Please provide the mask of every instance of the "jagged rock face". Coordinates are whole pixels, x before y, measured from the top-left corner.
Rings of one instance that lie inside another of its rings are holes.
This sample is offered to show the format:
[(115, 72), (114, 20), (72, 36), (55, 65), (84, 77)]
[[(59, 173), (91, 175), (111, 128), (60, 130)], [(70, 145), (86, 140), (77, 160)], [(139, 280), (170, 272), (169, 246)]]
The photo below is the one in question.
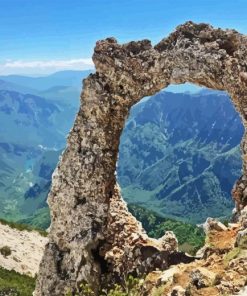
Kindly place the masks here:
[(207, 235), (206, 244), (204, 247), (204, 253), (203, 257), (188, 264), (178, 264), (165, 271), (154, 271), (148, 274), (144, 282), (144, 291), (143, 295), (157, 295), (159, 290), (159, 295), (164, 295), (203, 296), (238, 295), (244, 295), (247, 275), (247, 251), (245, 247), (240, 245), (236, 248), (236, 235), (239, 231), (240, 223), (230, 224), (227, 228), (223, 229), (212, 223)]
[[(173, 250), (166, 250), (163, 244), (159, 241), (149, 239), (139, 224), (128, 212), (122, 201), (116, 182), (115, 173), (120, 136), (131, 107), (143, 97), (152, 95), (172, 83), (180, 83), (189, 82), (214, 89), (227, 91), (241, 116), (244, 126), (247, 126), (247, 37), (233, 30), (215, 29), (208, 25), (189, 22), (178, 27), (175, 32), (153, 47), (150, 41), (146, 40), (120, 45), (113, 37), (97, 42), (93, 56), (96, 72), (84, 80), (84, 89), (81, 96), (81, 106), (67, 141), (67, 147), (53, 176), (52, 187), (48, 200), (51, 212), (52, 221), (48, 244), (40, 268), (35, 295), (64, 295), (69, 289), (73, 293), (77, 290), (82, 282), (87, 282), (94, 288), (97, 295), (103, 273), (105, 279), (117, 274), (119, 277), (130, 272), (140, 273), (167, 266), (166, 259)], [(247, 136), (242, 140), (243, 164), (243, 176), (236, 184), (233, 194), (238, 214), (247, 204), (245, 195), (247, 163)], [(160, 261), (152, 260), (159, 254)]]

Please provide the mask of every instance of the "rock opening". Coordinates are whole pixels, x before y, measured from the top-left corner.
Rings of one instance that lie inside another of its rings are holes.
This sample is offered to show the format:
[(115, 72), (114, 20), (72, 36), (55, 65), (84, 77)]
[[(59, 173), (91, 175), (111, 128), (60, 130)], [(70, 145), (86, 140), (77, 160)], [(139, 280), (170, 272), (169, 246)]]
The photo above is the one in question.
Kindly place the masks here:
[[(109, 265), (109, 272), (105, 275), (106, 279), (113, 279), (135, 272), (139, 274), (151, 271), (156, 268), (165, 269), (168, 265), (168, 258), (171, 253), (177, 252), (176, 248), (171, 248), (170, 240), (175, 238), (165, 236), (159, 240), (150, 239), (137, 221), (128, 211), (126, 205), (121, 198), (115, 175), (120, 135), (131, 106), (143, 97), (152, 95), (172, 83), (181, 83), (188, 82), (214, 89), (227, 90), (246, 127), (247, 113), (247, 60), (247, 38), (233, 30), (215, 29), (208, 25), (188, 22), (178, 27), (170, 36), (153, 47), (150, 41), (146, 40), (120, 45), (114, 38), (98, 41), (95, 48), (93, 59), (97, 71), (84, 80), (84, 89), (81, 96), (81, 106), (67, 141), (67, 147), (53, 176), (52, 187), (48, 200), (52, 220), (49, 239), (40, 268), (35, 295), (63, 295), (68, 291), (76, 291), (82, 282), (87, 282), (92, 286), (96, 294), (100, 287), (101, 277), (101, 264), (93, 252), (100, 246), (99, 254)], [(244, 211), (247, 201), (243, 193), (247, 186), (246, 171), (246, 136), (242, 140), (243, 168), (243, 175), (236, 184), (234, 195), (238, 217)], [(243, 225), (247, 221), (242, 214), (241, 219)]]

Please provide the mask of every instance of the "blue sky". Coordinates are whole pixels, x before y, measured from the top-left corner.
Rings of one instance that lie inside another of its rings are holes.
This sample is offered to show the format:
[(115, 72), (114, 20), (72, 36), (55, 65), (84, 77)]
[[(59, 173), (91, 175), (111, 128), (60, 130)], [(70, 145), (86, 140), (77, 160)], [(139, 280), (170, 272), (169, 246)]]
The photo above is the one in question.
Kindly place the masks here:
[(146, 38), (150, 39), (152, 43), (156, 43), (170, 32), (178, 25), (188, 20), (210, 23), (215, 26), (225, 28), (233, 28), (243, 33), (247, 33), (247, 0), (128, 0), (24, 0), (0, 0), (0, 74), (19, 73), (29, 74), (53, 72), (60, 69), (75, 68), (80, 69), (92, 67), (90, 58), (96, 41), (110, 36), (115, 36), (119, 42), (124, 42)]

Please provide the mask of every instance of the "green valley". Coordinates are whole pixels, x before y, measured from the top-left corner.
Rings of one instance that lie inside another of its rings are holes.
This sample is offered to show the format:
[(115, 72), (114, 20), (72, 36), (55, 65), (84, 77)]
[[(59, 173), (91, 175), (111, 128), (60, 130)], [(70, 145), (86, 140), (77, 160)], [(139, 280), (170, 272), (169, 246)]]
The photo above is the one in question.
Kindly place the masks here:
[[(121, 138), (117, 175), (124, 199), (129, 203), (147, 208), (164, 217), (194, 224), (203, 222), (208, 216), (226, 218), (230, 216), (233, 205), (230, 194), (232, 186), (241, 173), (241, 161), (239, 145), (243, 134), (242, 124), (229, 99), (225, 93), (207, 90), (198, 91), (194, 94), (184, 93), (161, 92), (150, 98), (146, 98), (132, 108)], [(46, 228), (49, 224), (46, 200), (50, 186), (52, 173), (55, 168), (66, 141), (66, 136), (73, 123), (79, 100), (79, 89), (80, 77), (86, 76), (89, 72), (66, 71), (46, 77), (32, 78), (17, 76), (3, 76), (0, 91), (0, 112), (2, 124), (0, 130), (1, 141), (0, 146), (0, 217), (8, 220), (21, 221), (28, 224), (32, 223), (36, 226)], [(33, 92), (35, 94), (24, 94), (17, 91)]]

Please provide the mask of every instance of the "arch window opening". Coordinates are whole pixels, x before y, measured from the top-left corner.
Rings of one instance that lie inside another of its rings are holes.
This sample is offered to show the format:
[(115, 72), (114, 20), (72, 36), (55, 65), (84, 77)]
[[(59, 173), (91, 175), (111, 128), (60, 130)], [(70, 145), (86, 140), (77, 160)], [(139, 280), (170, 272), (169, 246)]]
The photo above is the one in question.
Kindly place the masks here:
[[(161, 237), (163, 229), (159, 226), (166, 218), (166, 230), (172, 230), (172, 225), (178, 227), (177, 222), (171, 225), (171, 221), (181, 221), (189, 225), (194, 225), (202, 223), (209, 217), (216, 217), (224, 221), (230, 219), (234, 205), (231, 195), (231, 191), (237, 179), (241, 176), (242, 164), (240, 149), (240, 144), (244, 130), (241, 120), (232, 103), (227, 93), (199, 87), (188, 83), (181, 85), (172, 85), (151, 97), (145, 98), (133, 106), (121, 137), (117, 170), (117, 178), (121, 188), (123, 198), (127, 201), (130, 210), (141, 222), (151, 236)], [(180, 232), (183, 232), (180, 225)]]

